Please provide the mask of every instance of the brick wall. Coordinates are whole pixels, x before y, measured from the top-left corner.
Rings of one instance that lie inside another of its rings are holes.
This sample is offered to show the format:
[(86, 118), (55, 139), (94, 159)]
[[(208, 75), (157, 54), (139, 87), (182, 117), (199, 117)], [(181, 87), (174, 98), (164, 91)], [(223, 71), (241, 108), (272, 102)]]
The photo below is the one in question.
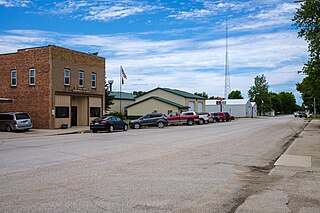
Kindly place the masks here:
[[(103, 58), (79, 52), (56, 46), (49, 45), (49, 46), (25, 49), (20, 50), (16, 53), (0, 55), (0, 98), (13, 98), (13, 103), (0, 103), (0, 112), (19, 111), (28, 112), (32, 118), (34, 128), (54, 128), (54, 117), (50, 114), (55, 107), (55, 92), (64, 92), (68, 95), (81, 95), (97, 97), (104, 97), (105, 71), (105, 59)], [(78, 73), (80, 69), (85, 72), (84, 85), (85, 91), (81, 92), (72, 91), (78, 86)], [(36, 71), (36, 82), (34, 86), (29, 86), (29, 69), (33, 67)], [(64, 69), (69, 67), (71, 76), (70, 86), (64, 86)], [(17, 87), (11, 87), (11, 72), (13, 69), (17, 70)], [(96, 89), (91, 89), (91, 72), (96, 73)]]
[[(104, 58), (91, 55), (84, 53), (71, 50), (56, 46), (51, 46), (52, 68), (53, 77), (52, 81), (53, 85), (53, 91), (57, 91), (72, 92), (73, 88), (78, 87), (78, 74), (80, 70), (84, 72), (84, 88), (90, 91), (91, 94), (104, 94), (105, 76), (105, 60)], [(70, 86), (64, 86), (64, 69), (67, 68), (70, 70)], [(92, 72), (96, 74), (96, 88), (94, 89), (91, 88), (91, 76)]]
[[(40, 48), (24, 49), (18, 51), (17, 53), (0, 55), (0, 97), (13, 99), (13, 103), (0, 104), (0, 112), (19, 111), (28, 112), (32, 118), (33, 122), (34, 128), (50, 128), (50, 113), (49, 108), (50, 100), (49, 102), (50, 92), (50, 67), (49, 58), (50, 52), (48, 47), (44, 47)], [(36, 82), (34, 86), (29, 86), (29, 69), (33, 67), (36, 71)], [(17, 87), (11, 87), (11, 70), (17, 70)]]

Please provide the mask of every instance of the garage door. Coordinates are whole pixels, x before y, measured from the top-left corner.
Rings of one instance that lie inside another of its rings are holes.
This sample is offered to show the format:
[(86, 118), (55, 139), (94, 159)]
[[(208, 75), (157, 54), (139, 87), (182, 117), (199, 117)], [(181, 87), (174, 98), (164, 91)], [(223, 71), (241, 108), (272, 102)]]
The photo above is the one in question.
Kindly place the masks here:
[(194, 111), (195, 103), (191, 101), (189, 103), (189, 111)]
[(203, 112), (203, 103), (202, 102), (198, 102), (198, 112)]

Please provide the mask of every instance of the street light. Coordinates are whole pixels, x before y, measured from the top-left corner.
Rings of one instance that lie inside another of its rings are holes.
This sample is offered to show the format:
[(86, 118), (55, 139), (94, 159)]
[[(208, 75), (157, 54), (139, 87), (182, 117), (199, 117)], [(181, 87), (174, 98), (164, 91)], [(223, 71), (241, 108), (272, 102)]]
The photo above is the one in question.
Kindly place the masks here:
[(108, 79), (108, 83), (110, 86), (110, 92), (112, 92), (112, 85), (114, 82), (114, 80), (110, 79), (109, 81)]

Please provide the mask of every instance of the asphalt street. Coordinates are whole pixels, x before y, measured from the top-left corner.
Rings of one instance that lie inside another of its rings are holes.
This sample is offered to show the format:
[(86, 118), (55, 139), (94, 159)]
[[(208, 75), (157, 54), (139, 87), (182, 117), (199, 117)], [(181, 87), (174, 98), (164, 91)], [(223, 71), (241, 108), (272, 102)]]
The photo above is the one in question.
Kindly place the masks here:
[(240, 119), (235, 121), (197, 126), (177, 126), (160, 129), (156, 128), (147, 128), (125, 132), (103, 133), (91, 133), (8, 139), (0, 139), (0, 212), (160, 212), (225, 212), (234, 211), (247, 197), (268, 187), (263, 182), (265, 177), (272, 168), (274, 163), (306, 125), (303, 119), (286, 116), (284, 117), (253, 119)]

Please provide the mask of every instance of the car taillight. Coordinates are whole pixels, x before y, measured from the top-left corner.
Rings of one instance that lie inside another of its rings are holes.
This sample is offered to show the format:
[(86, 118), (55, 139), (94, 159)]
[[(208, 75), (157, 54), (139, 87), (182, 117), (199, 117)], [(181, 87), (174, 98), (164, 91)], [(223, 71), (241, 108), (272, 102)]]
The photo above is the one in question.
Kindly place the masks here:
[(17, 121), (15, 120), (13, 122), (15, 126), (17, 123)]
[(107, 124), (109, 122), (104, 120), (100, 122), (103, 124)]

